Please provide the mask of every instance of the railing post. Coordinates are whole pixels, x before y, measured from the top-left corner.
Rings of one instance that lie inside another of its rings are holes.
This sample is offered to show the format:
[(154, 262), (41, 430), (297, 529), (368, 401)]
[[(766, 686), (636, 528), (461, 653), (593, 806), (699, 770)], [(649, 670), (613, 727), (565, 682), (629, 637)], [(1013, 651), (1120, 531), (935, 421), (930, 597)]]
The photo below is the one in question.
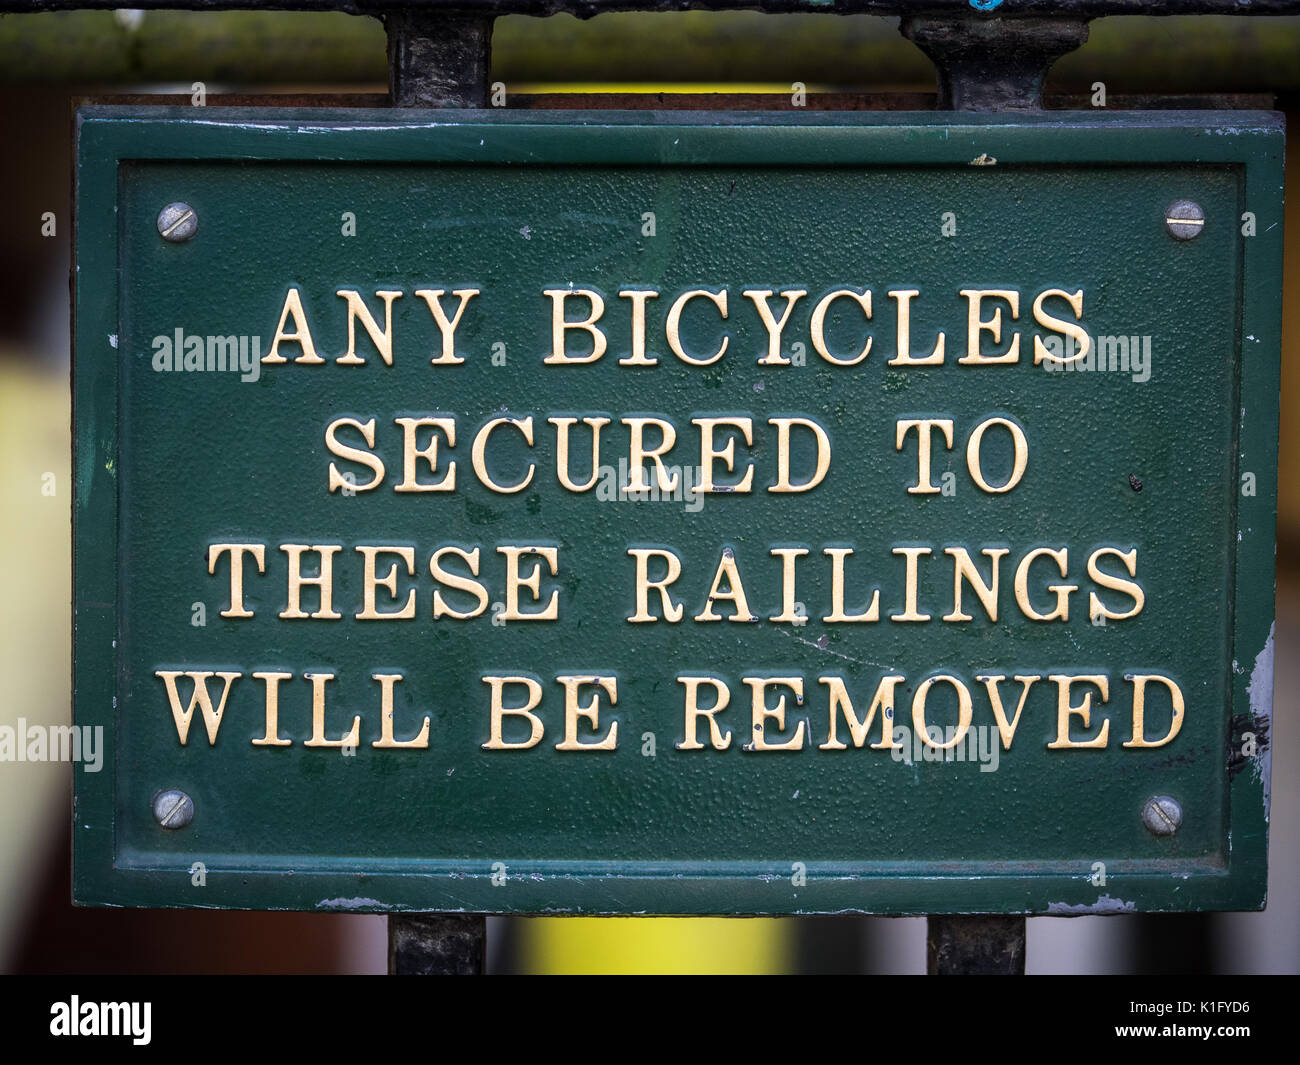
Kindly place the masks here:
[[(490, 52), (493, 17), (461, 13), (402, 9), (385, 14), (391, 105), (397, 107), (448, 108), (474, 108), (487, 106), (490, 74)], [(388, 919), (388, 971), (394, 975), (479, 975), (483, 973), (486, 950), (486, 917), (479, 915), (412, 913), (391, 915)]]
[[(919, 46), (937, 67), (938, 109), (993, 112), (1041, 109), (1043, 88), (1049, 69), (1056, 60), (1087, 42), (1088, 22), (1081, 18), (991, 18), (972, 15), (953, 17), (907, 16), (900, 23), (901, 33)], [(980, 974), (1024, 975), (1027, 925), (1023, 916), (953, 916), (927, 917), (927, 973), (931, 975)]]

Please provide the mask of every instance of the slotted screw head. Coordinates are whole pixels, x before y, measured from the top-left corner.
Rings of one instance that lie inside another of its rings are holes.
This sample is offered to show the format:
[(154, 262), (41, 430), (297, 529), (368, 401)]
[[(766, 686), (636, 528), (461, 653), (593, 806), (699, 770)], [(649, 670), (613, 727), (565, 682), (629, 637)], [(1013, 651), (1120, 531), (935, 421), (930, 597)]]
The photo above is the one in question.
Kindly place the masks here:
[(172, 242), (182, 242), (192, 238), (197, 231), (198, 225), (197, 214), (191, 206), (183, 202), (174, 202), (164, 207), (160, 212), (157, 219), (157, 228), (163, 238)]
[(170, 789), (159, 792), (153, 799), (153, 812), (156, 819), (162, 827), (170, 829), (183, 828), (192, 821), (194, 814), (194, 803), (186, 793), (177, 789)]
[(1173, 798), (1163, 795), (1158, 795), (1149, 799), (1143, 808), (1142, 817), (1144, 825), (1155, 835), (1165, 836), (1174, 834), (1181, 825), (1183, 814), (1181, 805)]
[(1204, 228), (1205, 218), (1203, 209), (1191, 200), (1178, 200), (1169, 205), (1165, 213), (1165, 223), (1170, 235), (1179, 240), (1192, 240), (1201, 234)]

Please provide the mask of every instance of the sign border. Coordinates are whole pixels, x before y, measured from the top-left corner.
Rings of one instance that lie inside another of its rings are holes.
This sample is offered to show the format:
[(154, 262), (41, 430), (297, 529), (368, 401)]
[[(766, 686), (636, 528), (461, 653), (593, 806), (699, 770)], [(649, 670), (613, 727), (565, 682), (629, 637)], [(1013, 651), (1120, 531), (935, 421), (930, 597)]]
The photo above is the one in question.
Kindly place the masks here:
[[(984, 115), (943, 112), (859, 113), (335, 110), (93, 106), (76, 112), (73, 409), (73, 698), (76, 725), (105, 727), (103, 772), (74, 774), (73, 900), (76, 904), (363, 912), (421, 911), (530, 914), (1094, 913), (1263, 909), (1266, 893), (1269, 804), (1281, 311), (1274, 283), (1282, 271), (1283, 118), (1274, 112), (1045, 112)], [(1092, 887), (1087, 869), (1044, 873), (1038, 862), (953, 862), (942, 873), (907, 871), (914, 863), (810, 862), (805, 874), (818, 890), (792, 890), (788, 865), (729, 862), (513, 862), (508, 888), (494, 889), (491, 870), (406, 859), (243, 857), (233, 868), (209, 865), (200, 903), (177, 902), (192, 895), (186, 867), (164, 867), (116, 849), (115, 723), (118, 712), (119, 420), (119, 165), (127, 160), (512, 163), (516, 164), (962, 166), (992, 158), (999, 165), (1211, 164), (1237, 166), (1244, 175), (1242, 211), (1255, 211), (1257, 235), (1241, 239), (1236, 348), (1239, 394), (1234, 479), (1245, 469), (1257, 474), (1256, 497), (1236, 497), (1232, 589), (1232, 704), (1223, 756), (1233, 760), (1246, 730), (1259, 736), (1259, 753), (1228, 780), (1227, 863), (1170, 862), (1169, 871), (1113, 872), (1111, 887)]]

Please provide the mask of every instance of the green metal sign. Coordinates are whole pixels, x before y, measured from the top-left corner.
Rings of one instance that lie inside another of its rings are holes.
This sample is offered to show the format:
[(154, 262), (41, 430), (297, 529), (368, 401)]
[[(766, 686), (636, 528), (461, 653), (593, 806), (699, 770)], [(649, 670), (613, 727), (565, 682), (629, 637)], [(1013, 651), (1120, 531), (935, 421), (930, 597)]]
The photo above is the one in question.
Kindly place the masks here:
[(1266, 873), (1280, 315), (1283, 125), (1272, 114), (740, 115), (429, 113), (90, 108), (78, 118), (75, 391), (75, 719), (106, 735), (104, 770), (76, 774), (75, 898), (90, 904), (545, 913), (1105, 912), (1262, 907)]

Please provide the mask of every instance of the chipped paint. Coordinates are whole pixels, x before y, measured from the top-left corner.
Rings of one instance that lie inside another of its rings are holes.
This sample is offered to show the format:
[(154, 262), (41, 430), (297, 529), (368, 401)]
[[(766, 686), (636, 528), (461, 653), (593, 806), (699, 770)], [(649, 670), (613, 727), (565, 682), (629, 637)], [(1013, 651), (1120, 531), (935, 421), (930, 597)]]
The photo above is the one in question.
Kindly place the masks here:
[(1136, 912), (1136, 903), (1112, 897), (1103, 893), (1094, 904), (1069, 904), (1062, 902), (1050, 902), (1046, 911), (1050, 915), (1092, 915)]
[(350, 898), (337, 897), (337, 898), (320, 900), (316, 905), (316, 909), (332, 909), (352, 911), (362, 909), (369, 909), (392, 910), (392, 906), (371, 898), (358, 897)]
[[(1274, 642), (1275, 622), (1271, 625), (1264, 647), (1256, 657), (1247, 689), (1251, 714), (1258, 728), (1266, 738), (1271, 738), (1271, 725), (1274, 682)], [(1271, 743), (1260, 742), (1256, 756), (1252, 761), (1251, 770), (1255, 780), (1262, 784), (1265, 820), (1268, 824), (1271, 789)]]

